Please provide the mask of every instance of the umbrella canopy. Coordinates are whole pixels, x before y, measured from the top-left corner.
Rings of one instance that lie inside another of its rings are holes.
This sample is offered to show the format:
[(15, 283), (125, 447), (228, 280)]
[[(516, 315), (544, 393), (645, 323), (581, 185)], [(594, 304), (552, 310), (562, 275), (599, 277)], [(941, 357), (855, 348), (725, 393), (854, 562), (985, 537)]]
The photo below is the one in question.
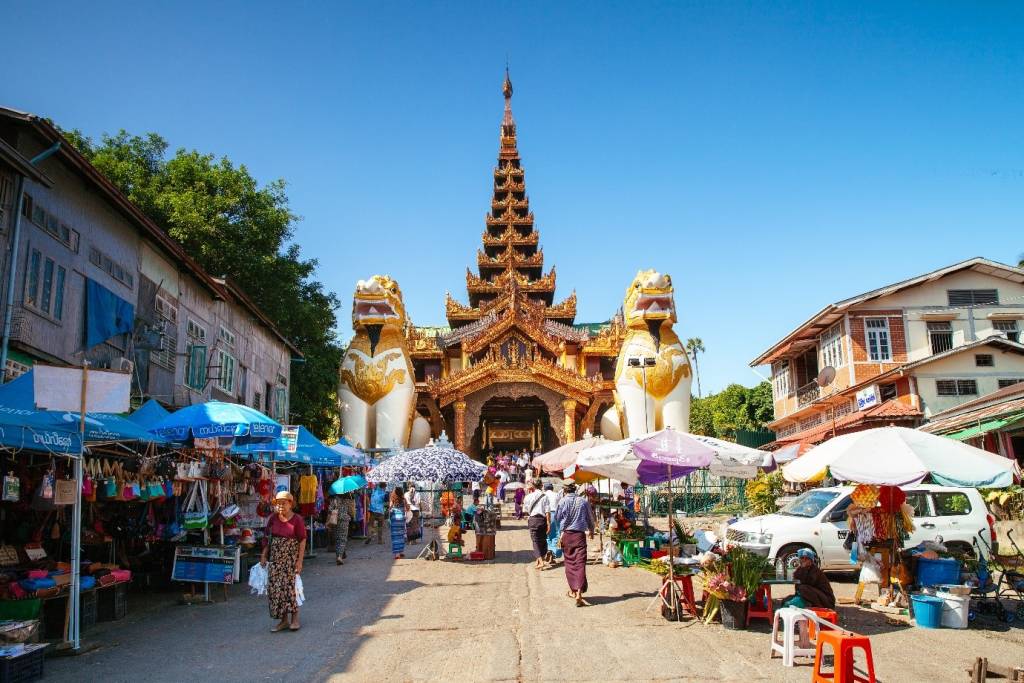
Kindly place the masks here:
[(341, 458), (341, 466), (365, 466), (366, 462), (366, 457), (363, 452), (351, 446), (346, 440), (342, 439), (336, 444), (330, 446), (330, 449), (337, 453)]
[(534, 467), (538, 467), (542, 472), (555, 473), (561, 474), (564, 470), (577, 463), (577, 458), (580, 452), (607, 442), (602, 437), (586, 437), (577, 441), (561, 446), (533, 459), (532, 463)]
[(471, 459), (465, 454), (445, 444), (441, 444), (407, 451), (390, 457), (366, 473), (366, 480), (374, 482), (417, 481), (448, 483), (460, 481), (481, 481), (487, 470), (486, 466)]
[(150, 427), (150, 431), (158, 435), (177, 441), (185, 441), (190, 437), (247, 437), (275, 439), (281, 436), (282, 426), (277, 422), (257, 410), (244, 405), (217, 401), (210, 401), (203, 403), (181, 408)]
[[(296, 448), (293, 453), (288, 453), (282, 439), (258, 439), (254, 442), (238, 438), (231, 448), (231, 453), (237, 455), (252, 455), (260, 453), (273, 453), (273, 460), (279, 462), (294, 462), (326, 467), (339, 467), (347, 464), (341, 454), (332, 448), (325, 445), (303, 426), (299, 426), (297, 430), (297, 439)], [(361, 460), (356, 464), (363, 464)]]
[(776, 466), (771, 452), (759, 450), (731, 442), (707, 436), (694, 434), (685, 434), (690, 438), (712, 449), (714, 453), (709, 469), (710, 473), (718, 476), (733, 477), (749, 479), (756, 477), (759, 469), (771, 470)]
[(151, 398), (137, 409), (126, 418), (147, 429), (171, 414), (163, 407), (159, 402)]
[(670, 429), (665, 429), (655, 433), (603, 444), (587, 450), (580, 454), (577, 465), (589, 471), (601, 473), (605, 476), (629, 483), (641, 482), (647, 484), (659, 483), (682, 476), (711, 464), (715, 451), (693, 439), (687, 434)]
[(1019, 475), (1019, 468), (1014, 461), (944, 437), (902, 427), (882, 427), (837, 436), (812, 449), (806, 454), (782, 467), (784, 478), (796, 482), (812, 481), (827, 468), (838, 479), (868, 484), (889, 485), (906, 485), (919, 483), (929, 474), (936, 483), (954, 486), (979, 487), (1002, 487), (1011, 485), (1015, 474)]
[(330, 487), (330, 493), (333, 495), (340, 495), (354, 491), (367, 486), (367, 480), (360, 475), (351, 475), (339, 479), (332, 483)]

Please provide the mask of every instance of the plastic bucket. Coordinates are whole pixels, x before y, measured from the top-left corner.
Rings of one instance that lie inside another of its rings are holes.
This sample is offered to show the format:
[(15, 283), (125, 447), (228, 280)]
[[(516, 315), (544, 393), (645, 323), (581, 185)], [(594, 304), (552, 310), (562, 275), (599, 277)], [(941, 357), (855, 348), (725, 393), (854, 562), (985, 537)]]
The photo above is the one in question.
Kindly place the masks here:
[(724, 628), (732, 630), (742, 630), (746, 628), (746, 621), (748, 602), (744, 601), (720, 600), (720, 612), (722, 624)]
[(935, 596), (944, 602), (941, 615), (941, 626), (951, 628), (960, 629), (964, 629), (968, 627), (969, 596), (963, 596), (945, 592), (940, 592)]
[(944, 600), (936, 597), (917, 594), (911, 596), (916, 626), (924, 628), (939, 628), (941, 625), (943, 609), (945, 604)]
[(922, 586), (933, 586), (957, 583), (960, 575), (960, 563), (955, 559), (919, 559), (917, 563), (917, 583)]

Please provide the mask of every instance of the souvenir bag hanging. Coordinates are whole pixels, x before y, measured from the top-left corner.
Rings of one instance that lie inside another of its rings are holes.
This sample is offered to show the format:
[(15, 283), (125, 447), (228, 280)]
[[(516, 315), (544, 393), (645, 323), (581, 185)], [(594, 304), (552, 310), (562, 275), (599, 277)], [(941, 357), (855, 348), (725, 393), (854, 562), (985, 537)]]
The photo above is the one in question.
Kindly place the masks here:
[(82, 493), (82, 500), (87, 502), (94, 501), (96, 496), (95, 491), (95, 486), (92, 474), (92, 467), (93, 461), (86, 461), (83, 470)]
[(44, 474), (42, 480), (36, 490), (31, 505), (32, 509), (39, 511), (45, 511), (54, 509), (54, 475), (52, 469)]
[(183, 508), (184, 528), (189, 530), (206, 529), (209, 522), (209, 511), (206, 490), (206, 482), (201, 480), (193, 484), (191, 490)]
[(55, 490), (55, 496), (54, 503), (59, 506), (68, 505), (72, 505), (75, 503), (76, 491), (78, 484), (77, 480), (69, 479), (60, 479), (56, 481)]
[(18, 502), (20, 498), (20, 480), (13, 472), (9, 472), (4, 478), (3, 495), (3, 502)]
[(104, 458), (101, 466), (101, 470), (103, 478), (103, 484), (99, 491), (98, 497), (110, 500), (116, 499), (118, 492), (116, 479), (112, 465)]

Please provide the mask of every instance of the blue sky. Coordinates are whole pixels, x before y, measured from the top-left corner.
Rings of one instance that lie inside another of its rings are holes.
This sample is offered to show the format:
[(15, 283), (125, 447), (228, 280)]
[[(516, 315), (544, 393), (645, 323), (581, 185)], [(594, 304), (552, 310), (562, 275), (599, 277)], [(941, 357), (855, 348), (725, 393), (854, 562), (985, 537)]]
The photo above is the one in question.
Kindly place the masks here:
[(172, 144), (230, 156), (263, 180), (286, 178), (291, 205), (303, 218), (295, 233), (306, 255), (320, 259), (320, 278), (342, 298), (340, 332), (348, 337), (350, 296), (356, 280), (383, 271), (398, 279), (415, 324), (442, 324), (445, 290), (465, 298), (465, 268), (474, 262), (489, 202), (502, 105), (500, 85), (507, 56), (516, 92), (514, 104), (529, 192), (548, 266), (556, 264), (561, 295), (577, 290), (580, 322), (608, 319), (638, 268), (657, 268), (674, 276), (680, 337), (701, 336), (708, 350), (700, 364), (705, 391), (758, 380), (746, 365), (756, 354), (828, 302), (973, 256), (1013, 263), (1024, 249), (1024, 6), (1019, 2), (736, 3), (696, 3), (136, 3), (19, 3), (5, 8), (7, 53), (19, 56), (0, 84), (0, 103), (38, 113), (94, 136), (118, 129), (160, 132)]

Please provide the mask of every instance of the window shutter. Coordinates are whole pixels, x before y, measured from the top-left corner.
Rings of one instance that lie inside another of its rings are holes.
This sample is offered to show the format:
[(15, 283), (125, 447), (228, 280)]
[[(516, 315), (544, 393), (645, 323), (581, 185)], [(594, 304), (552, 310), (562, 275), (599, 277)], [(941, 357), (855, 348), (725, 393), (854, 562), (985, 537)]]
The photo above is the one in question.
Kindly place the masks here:
[(206, 385), (207, 363), (207, 347), (202, 345), (193, 345), (190, 350), (189, 369), (189, 374), (188, 383), (192, 388), (201, 390)]

